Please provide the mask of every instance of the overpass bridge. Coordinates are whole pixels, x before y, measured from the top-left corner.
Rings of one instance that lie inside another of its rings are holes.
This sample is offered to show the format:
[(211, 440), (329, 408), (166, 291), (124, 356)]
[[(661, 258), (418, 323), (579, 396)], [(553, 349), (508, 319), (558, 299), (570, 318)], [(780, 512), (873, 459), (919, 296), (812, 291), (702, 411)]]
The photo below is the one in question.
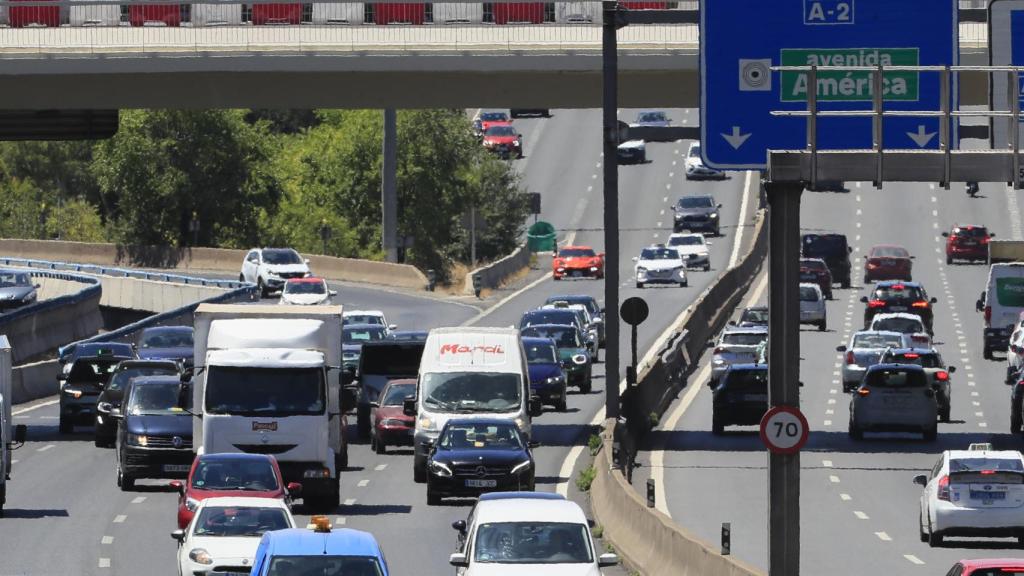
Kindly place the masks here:
[[(355, 108), (494, 107), (597, 107), (601, 101), (601, 2), (422, 3), (331, 0), (307, 4), (209, 2), (177, 0), (173, 3), (147, 0), (1, 0), (0, 78), (17, 89), (0, 91), (0, 109), (299, 107)], [(633, 2), (633, 7), (677, 7), (693, 24), (630, 26), (619, 31), (620, 105), (627, 107), (699, 106), (697, 3)], [(987, 25), (981, 21), (961, 23), (962, 64), (987, 64)], [(987, 78), (961, 77), (962, 104), (987, 104)]]

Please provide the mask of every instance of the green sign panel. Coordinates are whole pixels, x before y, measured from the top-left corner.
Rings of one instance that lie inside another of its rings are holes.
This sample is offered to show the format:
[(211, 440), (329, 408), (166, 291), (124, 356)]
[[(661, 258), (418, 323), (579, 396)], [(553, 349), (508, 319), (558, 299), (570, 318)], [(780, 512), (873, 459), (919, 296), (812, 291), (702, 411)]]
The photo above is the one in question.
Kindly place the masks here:
[(1024, 307), (1024, 278), (1014, 277), (1005, 277), (1003, 278), (997, 278), (995, 282), (997, 300), (1000, 305), (1010, 307)]
[[(919, 52), (917, 48), (854, 48), (850, 49), (781, 49), (781, 62), (782, 66), (887, 66), (918, 66)], [(817, 71), (817, 101), (871, 101), (873, 97), (873, 85), (870, 71)], [(883, 73), (883, 98), (887, 101), (917, 101), (919, 96), (919, 73), (911, 71), (891, 71)], [(781, 75), (781, 100), (785, 102), (806, 101), (808, 90), (808, 72), (784, 71)]]

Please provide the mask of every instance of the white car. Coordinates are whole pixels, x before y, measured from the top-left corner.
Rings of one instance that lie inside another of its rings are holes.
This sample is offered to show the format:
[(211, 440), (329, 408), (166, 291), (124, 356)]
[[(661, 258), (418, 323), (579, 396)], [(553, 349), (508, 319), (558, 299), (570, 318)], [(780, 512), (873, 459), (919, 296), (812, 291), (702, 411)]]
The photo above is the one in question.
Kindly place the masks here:
[(617, 159), (619, 164), (636, 163), (644, 163), (647, 161), (646, 154), (646, 144), (644, 140), (640, 139), (634, 139), (622, 143), (617, 146)]
[(504, 576), (512, 574), (542, 574), (546, 576), (602, 576), (601, 568), (619, 564), (617, 555), (609, 553), (599, 555), (594, 545), (587, 519), (579, 505), (557, 494), (538, 492), (498, 492), (482, 495), (469, 514), (469, 521), (460, 520), (451, 525), (459, 532), (455, 554), (449, 557), (459, 576)]
[(688, 284), (686, 273), (686, 265), (679, 252), (676, 248), (672, 248), (661, 245), (653, 245), (642, 250), (639, 257), (634, 257), (636, 286), (641, 289), (650, 283), (673, 283), (685, 288)]
[(261, 296), (266, 297), (270, 292), (281, 290), (288, 279), (307, 277), (311, 275), (307, 259), (303, 259), (295, 250), (288, 248), (262, 248), (250, 250), (243, 261), (239, 277), (239, 281), (254, 283), (259, 287)]
[(1013, 383), (1018, 375), (1024, 367), (1024, 312), (1022, 312), (1019, 319), (1013, 328), (1006, 353), (1007, 363), (1005, 383), (1009, 384)]
[(709, 247), (711, 243), (707, 241), (704, 235), (699, 233), (672, 233), (668, 240), (668, 246), (677, 249), (684, 260), (688, 268), (701, 268), (705, 271), (709, 271), (711, 267), (710, 262)]
[(389, 324), (383, 311), (377, 310), (354, 310), (343, 312), (343, 324), (361, 324), (378, 325), (384, 327), (388, 333), (395, 330), (399, 327), (395, 324)]
[(920, 500), (919, 528), (921, 540), (933, 546), (940, 546), (946, 536), (1016, 537), (1019, 543), (1024, 543), (1024, 458), (1017, 450), (993, 450), (990, 444), (974, 444), (967, 450), (948, 450), (943, 452), (929, 474), (915, 476), (914, 483), (924, 486)]
[(178, 576), (189, 576), (212, 572), (215, 567), (218, 573), (249, 573), (257, 548), (265, 532), (296, 527), (294, 519), (284, 500), (269, 498), (235, 497), (217, 497), (202, 500), (197, 507), (192, 521), (186, 529), (173, 531), (171, 535), (178, 543)]
[(826, 302), (819, 285), (812, 283), (799, 283), (799, 289), (800, 311), (800, 324), (815, 324), (821, 332), (827, 330), (827, 319)]
[(685, 160), (685, 179), (690, 180), (724, 179), (728, 177), (725, 172), (710, 167), (704, 164), (701, 154), (701, 147), (700, 142), (691, 142)]
[(284, 305), (317, 305), (328, 304), (331, 298), (337, 295), (336, 291), (330, 290), (324, 278), (309, 278), (291, 279), (286, 282), (283, 288), (279, 304)]
[(902, 312), (900, 313), (891, 313), (877, 314), (873, 318), (867, 330), (874, 331), (888, 331), (899, 332), (908, 336), (909, 340), (905, 347), (924, 348), (932, 348), (932, 340), (919, 316)]

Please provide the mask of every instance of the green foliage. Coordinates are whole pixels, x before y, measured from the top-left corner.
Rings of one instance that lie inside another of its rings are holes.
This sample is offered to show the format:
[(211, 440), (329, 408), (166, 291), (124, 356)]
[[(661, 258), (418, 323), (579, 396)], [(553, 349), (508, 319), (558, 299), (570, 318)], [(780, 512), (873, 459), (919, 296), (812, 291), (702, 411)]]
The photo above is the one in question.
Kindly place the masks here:
[(0, 237), (38, 239), (44, 238), (44, 231), (46, 204), (46, 194), (32, 181), (27, 179), (13, 178), (7, 178), (0, 185)]
[(79, 197), (97, 205), (101, 202), (98, 185), (90, 169), (93, 148), (96, 143), (89, 141), (29, 141), (25, 142), (0, 142), (0, 160), (8, 177), (23, 179), (32, 179), (45, 195), (54, 199), (58, 198), (67, 199)]
[(595, 525), (592, 529), (592, 533), (593, 537), (599, 539), (603, 538), (603, 529), (604, 531), (603, 525)]
[(602, 446), (602, 439), (600, 435), (596, 434), (591, 434), (588, 440), (588, 447), (590, 452), (592, 456), (596, 456), (600, 450)]
[(580, 471), (580, 473), (575, 481), (577, 488), (582, 492), (588, 492), (590, 489), (596, 475), (596, 470), (593, 465), (592, 465)]
[(56, 207), (51, 206), (45, 221), (45, 231), (47, 237), (69, 241), (86, 242), (106, 242), (106, 234), (97, 207), (82, 198), (75, 198)]

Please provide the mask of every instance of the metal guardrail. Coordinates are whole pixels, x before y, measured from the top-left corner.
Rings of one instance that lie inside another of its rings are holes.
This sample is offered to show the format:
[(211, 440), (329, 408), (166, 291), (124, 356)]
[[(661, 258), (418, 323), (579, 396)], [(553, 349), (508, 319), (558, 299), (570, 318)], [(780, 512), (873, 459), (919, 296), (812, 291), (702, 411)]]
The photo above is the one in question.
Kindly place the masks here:
[(251, 286), (251, 284), (233, 280), (209, 279), (183, 275), (106, 266), (31, 259), (0, 257), (0, 265), (16, 266), (44, 270), (60, 270), (105, 276), (129, 277), (160, 282), (222, 288), (235, 288)]
[[(15, 309), (8, 313), (0, 314), (0, 332), (4, 332), (4, 327), (10, 323), (41, 312), (58, 308), (71, 304), (76, 304), (101, 292), (100, 281), (94, 277), (46, 270), (32, 270), (30, 273), (32, 277), (42, 277), (82, 283), (86, 285), (81, 291), (35, 302), (35, 303)], [(4, 259), (0, 259), (6, 266), (13, 263)]]

